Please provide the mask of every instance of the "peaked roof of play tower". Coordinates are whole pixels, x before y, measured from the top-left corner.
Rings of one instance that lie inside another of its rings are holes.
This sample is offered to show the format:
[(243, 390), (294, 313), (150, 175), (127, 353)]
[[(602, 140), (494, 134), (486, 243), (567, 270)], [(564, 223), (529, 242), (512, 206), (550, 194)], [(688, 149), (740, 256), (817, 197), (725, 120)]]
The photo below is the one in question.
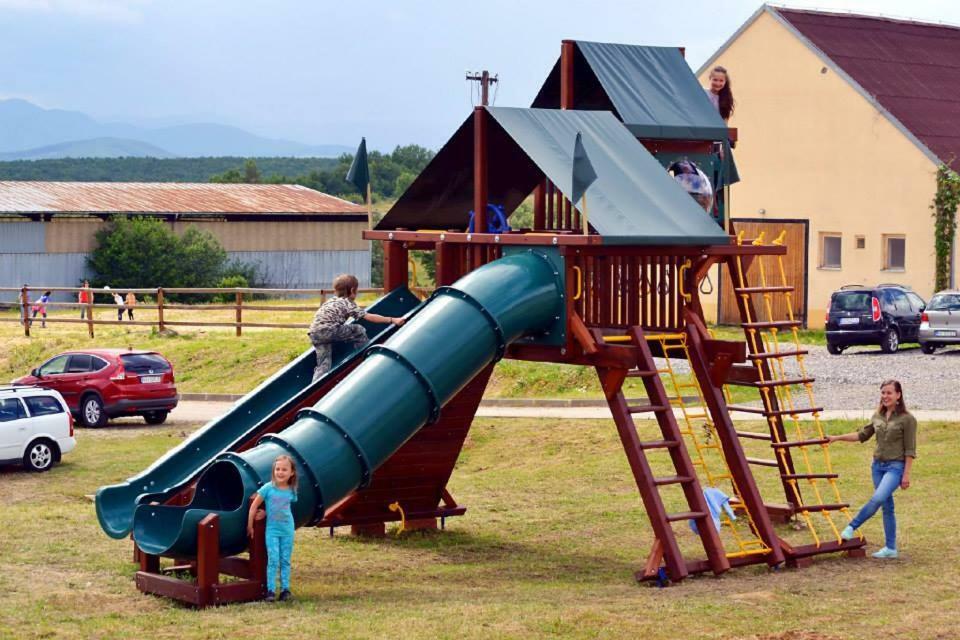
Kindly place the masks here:
[[(729, 236), (696, 204), (620, 121), (609, 111), (590, 111), (488, 107), (488, 201), (511, 213), (545, 176), (566, 196), (572, 192), (572, 168), (575, 137), (579, 131), (597, 178), (586, 191), (589, 225), (609, 244), (682, 245), (728, 244)], [(376, 227), (389, 231), (397, 228), (466, 229), (473, 202), (473, 117), (472, 113)], [(582, 201), (576, 206), (583, 212)]]

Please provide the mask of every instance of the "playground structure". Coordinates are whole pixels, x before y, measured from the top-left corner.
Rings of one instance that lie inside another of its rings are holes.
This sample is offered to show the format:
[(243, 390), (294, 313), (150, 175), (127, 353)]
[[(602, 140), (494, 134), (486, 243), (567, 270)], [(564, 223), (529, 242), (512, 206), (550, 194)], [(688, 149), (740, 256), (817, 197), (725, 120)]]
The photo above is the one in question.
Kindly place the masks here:
[[(699, 162), (720, 186), (736, 180), (728, 149), (721, 160), (714, 146), (728, 144), (731, 134), (707, 100), (678, 50), (564, 41), (559, 60), (530, 109), (477, 107), (367, 239), (383, 242), (385, 295), (370, 310), (409, 318), (401, 329), (369, 326), (371, 342), (357, 353), (340, 353), (333, 371), (312, 384), (313, 352), (309, 351), (140, 475), (97, 493), (97, 514), (107, 534), (119, 538), (132, 533), (138, 549), (137, 588), (201, 606), (254, 599), (264, 591), (262, 529), (249, 541), (245, 528), (251, 493), (270, 478), (271, 461), (281, 452), (292, 456), (302, 480), (294, 513), (297, 526), (351, 526), (355, 533), (382, 534), (386, 522), (402, 519), (406, 528), (433, 528), (466, 510), (445, 489), (495, 362), (503, 357), (593, 367), (598, 375), (655, 537), (638, 579), (670, 580), (752, 564), (800, 566), (821, 552), (863, 555), (864, 539), (843, 541), (838, 533), (849, 521), (848, 505), (842, 502), (799, 341), (778, 239), (747, 238), (726, 227), (728, 196), (706, 214), (663, 169), (680, 156)], [(725, 265), (734, 283), (746, 341), (718, 341), (706, 330), (699, 295), (701, 280), (717, 264)], [(437, 292), (422, 302), (407, 290), (409, 251), (435, 252)], [(578, 132), (597, 175), (580, 202), (570, 202), (573, 145)], [(533, 228), (509, 230), (491, 211), (511, 212), (533, 193)], [(724, 515), (718, 532), (703, 492), (710, 486), (730, 494), (737, 518)], [(774, 521), (795, 517), (809, 531), (809, 544), (790, 545), (775, 532)], [(775, 468), (783, 502), (762, 494), (752, 468)], [(767, 432), (738, 431), (730, 416), (733, 410), (753, 412), (767, 420)], [(678, 529), (693, 520), (704, 558), (687, 558)], [(755, 388), (763, 406), (733, 406), (729, 385)], [(628, 398), (631, 379), (639, 379), (644, 398)], [(678, 373), (675, 363), (687, 360), (693, 378)], [(177, 567), (194, 575), (187, 581), (170, 575)], [(637, 414), (652, 414), (656, 421), (634, 422)], [(174, 567), (161, 568), (160, 557), (174, 558)], [(220, 583), (221, 572), (242, 579)]]

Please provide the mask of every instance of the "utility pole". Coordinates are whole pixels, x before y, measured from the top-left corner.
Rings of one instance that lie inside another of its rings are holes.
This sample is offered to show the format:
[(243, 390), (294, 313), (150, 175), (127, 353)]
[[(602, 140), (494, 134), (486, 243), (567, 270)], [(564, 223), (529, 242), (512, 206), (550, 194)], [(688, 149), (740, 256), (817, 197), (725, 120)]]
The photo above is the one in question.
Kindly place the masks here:
[(481, 106), (489, 106), (489, 86), (498, 82), (498, 74), (491, 76), (488, 70), (484, 70), (479, 73), (473, 73), (469, 71), (466, 74), (466, 81), (472, 81), (479, 82), (481, 86)]

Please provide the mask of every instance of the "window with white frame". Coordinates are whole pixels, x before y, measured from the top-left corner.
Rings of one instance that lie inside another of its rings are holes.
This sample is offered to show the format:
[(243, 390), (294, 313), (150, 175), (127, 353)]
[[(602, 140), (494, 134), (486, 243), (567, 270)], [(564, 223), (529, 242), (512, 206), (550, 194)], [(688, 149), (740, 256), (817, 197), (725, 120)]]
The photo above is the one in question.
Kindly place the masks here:
[(841, 234), (822, 233), (820, 237), (821, 238), (820, 247), (820, 268), (827, 269), (841, 269)]
[(905, 271), (905, 236), (899, 235), (884, 235), (884, 242), (883, 269), (890, 271)]

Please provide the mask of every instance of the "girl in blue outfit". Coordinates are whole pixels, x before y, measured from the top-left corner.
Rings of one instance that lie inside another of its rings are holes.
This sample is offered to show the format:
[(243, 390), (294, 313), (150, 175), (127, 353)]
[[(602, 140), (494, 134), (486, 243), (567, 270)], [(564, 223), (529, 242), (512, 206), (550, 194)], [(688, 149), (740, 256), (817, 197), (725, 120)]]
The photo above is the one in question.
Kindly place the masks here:
[(292, 458), (286, 455), (279, 455), (273, 463), (271, 482), (264, 485), (255, 494), (249, 511), (248, 524), (248, 534), (252, 539), (254, 520), (264, 517), (257, 514), (261, 504), (266, 505), (267, 590), (265, 600), (271, 602), (278, 599), (275, 592), (277, 572), (279, 566), (281, 589), (279, 596), (280, 601), (289, 600), (292, 596), (290, 589), (290, 564), (294, 539), (294, 521), (292, 513), (291, 504), (297, 501), (297, 472)]

